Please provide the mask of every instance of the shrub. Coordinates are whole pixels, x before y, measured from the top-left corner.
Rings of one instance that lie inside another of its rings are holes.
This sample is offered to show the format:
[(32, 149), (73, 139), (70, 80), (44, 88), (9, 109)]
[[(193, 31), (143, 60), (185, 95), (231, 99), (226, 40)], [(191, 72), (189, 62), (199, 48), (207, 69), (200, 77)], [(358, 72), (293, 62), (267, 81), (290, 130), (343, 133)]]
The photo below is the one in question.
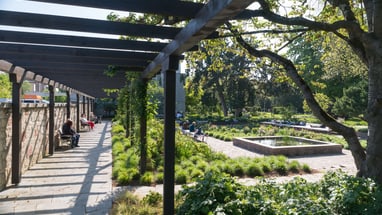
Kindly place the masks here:
[(116, 143), (121, 143), (123, 146), (122, 142), (123, 144), (123, 141), (124, 137), (120, 135), (116, 135), (112, 137), (112, 140), (113, 148)]
[(137, 180), (139, 177), (139, 172), (137, 168), (130, 168), (125, 171), (120, 171), (117, 178), (118, 184), (122, 185), (126, 185), (130, 183), (134, 180)]
[(251, 132), (251, 129), (247, 126), (246, 125), (243, 129), (243, 131), (246, 135), (247, 134)]
[(224, 136), (223, 140), (226, 141), (232, 141), (233, 138), (230, 136)]
[(155, 182), (158, 183), (162, 184), (164, 180), (164, 173), (162, 172), (158, 172), (157, 174), (156, 172)]
[(157, 192), (150, 191), (149, 194), (148, 194), (141, 200), (145, 203), (149, 205), (154, 206), (159, 205), (162, 201), (163, 198), (161, 194)]
[(211, 172), (215, 174), (216, 172), (216, 174), (224, 171), (220, 171), (222, 170), (217, 166), (215, 165), (211, 165), (206, 168), (206, 172)]
[(125, 133), (125, 130), (123, 126), (119, 124), (113, 124), (111, 132), (113, 135), (113, 136), (116, 135), (120, 135)]
[(294, 173), (298, 173), (300, 169), (300, 165), (298, 161), (295, 160), (291, 161), (288, 165), (288, 170)]
[(180, 171), (176, 171), (175, 174), (175, 183), (178, 184), (186, 184), (187, 182), (187, 178), (188, 174), (186, 170), (178, 170)]
[(272, 171), (272, 167), (271, 164), (265, 161), (263, 162), (260, 163), (260, 164), (264, 173), (268, 173), (268, 172)]
[(303, 164), (302, 168), (304, 172), (309, 173), (311, 173), (311, 167), (310, 169), (309, 165), (305, 164)]
[(245, 174), (248, 176), (253, 177), (258, 176), (262, 176), (264, 175), (264, 171), (263, 170), (258, 164), (254, 163), (253, 163), (249, 165), (246, 170)]
[(279, 161), (280, 162), (276, 162), (274, 166), (275, 171), (276, 171), (281, 175), (287, 175), (287, 164), (285, 162)]
[(254, 211), (251, 202), (240, 201), (241, 193), (243, 193), (243, 186), (237, 183), (230, 177), (224, 174), (214, 174), (207, 172), (205, 177), (199, 180), (195, 186), (187, 187), (180, 191), (177, 199), (182, 202), (177, 209), (176, 214), (184, 215), (205, 214), (243, 214), (248, 211), (251, 211), (253, 215), (260, 211)]
[(154, 180), (154, 176), (152, 172), (145, 172), (143, 176), (140, 177), (140, 184), (145, 185), (149, 185), (153, 184)]
[(199, 169), (194, 169), (192, 170), (190, 175), (191, 179), (195, 179), (203, 176), (204, 174), (205, 173), (201, 170)]
[(154, 193), (152, 197), (150, 193), (149, 196), (147, 200), (145, 196), (144, 199), (140, 200), (138, 196), (134, 195), (130, 192), (126, 192), (125, 195), (117, 198), (110, 214), (124, 214), (128, 215), (132, 214), (136, 215), (137, 214), (141, 215), (146, 214), (146, 215), (153, 214), (159, 214), (162, 212), (162, 208), (158, 206), (160, 204), (154, 205), (150, 205), (150, 204), (155, 202), (158, 197)]
[(204, 172), (207, 168), (208, 167), (208, 163), (206, 161), (202, 160), (201, 160), (197, 162), (196, 167), (198, 169)]
[(240, 177), (244, 175), (244, 170), (243, 166), (238, 163), (235, 163), (233, 166), (232, 170), (233, 170), (232, 174), (235, 176), (240, 176)]
[(191, 157), (190, 156), (189, 161), (190, 161), (194, 164), (197, 164), (200, 160), (201, 162), (202, 158), (196, 155), (195, 155)]

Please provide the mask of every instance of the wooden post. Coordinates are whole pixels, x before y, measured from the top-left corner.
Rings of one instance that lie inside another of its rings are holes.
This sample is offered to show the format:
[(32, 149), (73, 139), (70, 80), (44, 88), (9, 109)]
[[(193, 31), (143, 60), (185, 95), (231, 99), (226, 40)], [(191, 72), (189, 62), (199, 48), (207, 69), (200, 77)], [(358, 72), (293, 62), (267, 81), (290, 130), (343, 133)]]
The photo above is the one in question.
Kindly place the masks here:
[(85, 113), (86, 115), (86, 109), (87, 111), (86, 104), (86, 100), (85, 96), (82, 96), (82, 110), (81, 114)]
[(163, 191), (164, 195), (163, 202), (163, 214), (174, 214), (174, 199), (175, 167), (175, 105), (176, 75), (176, 71), (178, 68), (179, 60), (178, 56), (170, 56), (167, 65), (161, 65), (167, 67), (161, 70), (164, 71), (164, 89), (165, 93), (164, 120), (164, 186)]
[(52, 155), (54, 154), (55, 144), (54, 137), (55, 133), (54, 128), (54, 118), (55, 120), (54, 113), (55, 102), (54, 99), (55, 97), (54, 88), (55, 90), (54, 86), (50, 85), (49, 86), (49, 125), (49, 154)]
[(142, 83), (142, 95), (143, 93), (145, 99), (141, 100), (142, 104), (142, 113), (140, 117), (140, 146), (141, 150), (140, 161), (140, 174), (142, 175), (144, 174), (146, 170), (147, 150), (147, 136), (146, 138), (147, 132), (147, 99), (146, 101), (147, 95), (147, 90), (148, 80), (143, 78)]
[(80, 119), (79, 121), (80, 117), (80, 96), (77, 92), (76, 97), (76, 110), (77, 114), (76, 119), (76, 131), (79, 132), (80, 128)]
[(90, 119), (90, 99), (91, 98), (87, 97), (87, 117), (89, 121)]
[(12, 184), (19, 184), (21, 180), (21, 168), (22, 164), (21, 153), (21, 133), (22, 125), (21, 121), (22, 117), (21, 106), (21, 88), (24, 77), (24, 70), (19, 70), (16, 68), (9, 74), (10, 80), (12, 83), (12, 181), (11, 179)]
[(72, 118), (71, 117), (71, 101), (70, 103), (71, 99), (70, 97), (70, 93), (67, 89), (66, 94), (66, 119)]

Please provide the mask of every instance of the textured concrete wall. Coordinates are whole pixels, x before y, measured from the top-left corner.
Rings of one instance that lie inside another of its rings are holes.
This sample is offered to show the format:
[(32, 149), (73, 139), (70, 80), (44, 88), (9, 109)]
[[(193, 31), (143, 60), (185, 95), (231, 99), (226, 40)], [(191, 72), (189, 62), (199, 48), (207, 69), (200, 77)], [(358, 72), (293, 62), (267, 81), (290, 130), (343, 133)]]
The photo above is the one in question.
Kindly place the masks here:
[(7, 183), (7, 181), (10, 181), (10, 163), (7, 165), (8, 156), (11, 152), (11, 134), (12, 136), (11, 124), (12, 120), (11, 115), (11, 104), (0, 103), (0, 108), (0, 190), (4, 189)]
[[(48, 138), (49, 134), (49, 110), (47, 104), (23, 104), (21, 118), (21, 171), (23, 173), (41, 159), (46, 156), (48, 156), (49, 142)], [(2, 103), (0, 106), (0, 190), (2, 190), (11, 183), (12, 159), (12, 113), (11, 104), (6, 104)], [(54, 118), (55, 132), (66, 121), (66, 109), (65, 104), (56, 104), (54, 114), (55, 120)], [(71, 105), (71, 118), (76, 120), (76, 109), (75, 105)]]

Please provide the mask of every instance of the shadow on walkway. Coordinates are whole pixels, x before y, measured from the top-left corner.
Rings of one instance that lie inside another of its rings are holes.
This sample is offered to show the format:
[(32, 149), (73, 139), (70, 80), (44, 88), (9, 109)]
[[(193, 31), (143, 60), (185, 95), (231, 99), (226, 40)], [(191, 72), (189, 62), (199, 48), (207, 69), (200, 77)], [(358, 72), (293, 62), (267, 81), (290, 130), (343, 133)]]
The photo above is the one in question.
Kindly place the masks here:
[(112, 204), (112, 182), (111, 178), (112, 168), (111, 141), (111, 123), (108, 121), (103, 121), (102, 125), (97, 123), (93, 131), (85, 132), (80, 132), (80, 147), (66, 150), (57, 150), (54, 155), (43, 159), (29, 170), (24, 173), (21, 179), (21, 183), (16, 186), (8, 188), (0, 193), (0, 214), (72, 214), (78, 215), (87, 214), (108, 214)]

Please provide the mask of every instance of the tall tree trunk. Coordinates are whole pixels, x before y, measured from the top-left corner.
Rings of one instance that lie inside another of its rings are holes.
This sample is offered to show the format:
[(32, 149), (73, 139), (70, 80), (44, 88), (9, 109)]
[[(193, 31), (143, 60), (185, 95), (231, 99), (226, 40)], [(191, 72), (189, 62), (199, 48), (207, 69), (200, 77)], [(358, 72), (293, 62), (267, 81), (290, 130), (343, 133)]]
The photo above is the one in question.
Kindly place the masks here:
[(236, 108), (235, 111), (235, 116), (236, 118), (240, 117), (240, 116), (242, 112), (242, 108)]
[(381, 133), (382, 125), (382, 63), (382, 57), (373, 56), (375, 57), (369, 57), (369, 76), (368, 113), (366, 116), (368, 123), (369, 133), (368, 140), (366, 161), (363, 167), (363, 171), (367, 177), (375, 178), (378, 182), (382, 183), (382, 131)]
[(218, 97), (223, 113), (225, 117), (228, 116), (228, 110), (225, 100), (222, 88), (223, 87), (217, 86), (217, 91)]

